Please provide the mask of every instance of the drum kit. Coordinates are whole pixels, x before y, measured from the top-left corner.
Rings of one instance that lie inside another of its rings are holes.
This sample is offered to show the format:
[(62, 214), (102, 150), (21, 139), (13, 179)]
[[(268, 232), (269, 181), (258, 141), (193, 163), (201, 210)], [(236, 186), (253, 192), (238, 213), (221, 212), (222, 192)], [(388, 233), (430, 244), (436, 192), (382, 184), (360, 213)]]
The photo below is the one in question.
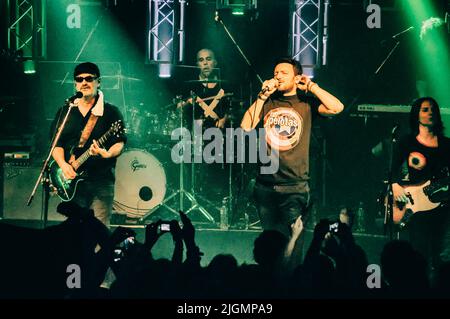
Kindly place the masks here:
[[(129, 222), (144, 224), (160, 219), (173, 219), (178, 217), (178, 211), (181, 210), (188, 214), (192, 212), (191, 221), (225, 228), (243, 224), (241, 220), (247, 220), (241, 228), (246, 228), (253, 220), (257, 219), (256, 211), (251, 204), (251, 191), (246, 187), (250, 181), (248, 174), (249, 168), (246, 164), (221, 164), (187, 163), (182, 162), (178, 164), (172, 160), (172, 147), (180, 141), (171, 141), (171, 134), (173, 130), (185, 127), (189, 121), (194, 119), (184, 119), (184, 108), (197, 106), (188, 102), (192, 97), (184, 99), (178, 96), (169, 104), (164, 107), (164, 115), (144, 111), (143, 104), (138, 108), (130, 108), (127, 115), (127, 133), (131, 146), (118, 158), (115, 171), (116, 175), (115, 194), (113, 208), (115, 212), (121, 215), (126, 215)], [(223, 97), (229, 107), (228, 112), (230, 120), (230, 127), (239, 122), (241, 114), (238, 114), (243, 105), (242, 101), (233, 99), (231, 93)], [(215, 97), (206, 97), (203, 101), (211, 100)], [(238, 206), (242, 203), (246, 203), (246, 207)]]
[(142, 102), (139, 108), (133, 107), (128, 110), (128, 127), (127, 132), (132, 140), (147, 141), (154, 141), (161, 142), (164, 140), (170, 140), (170, 133), (179, 126), (178, 114), (177, 110), (167, 107), (165, 110), (165, 115), (163, 117), (149, 111), (144, 110)]

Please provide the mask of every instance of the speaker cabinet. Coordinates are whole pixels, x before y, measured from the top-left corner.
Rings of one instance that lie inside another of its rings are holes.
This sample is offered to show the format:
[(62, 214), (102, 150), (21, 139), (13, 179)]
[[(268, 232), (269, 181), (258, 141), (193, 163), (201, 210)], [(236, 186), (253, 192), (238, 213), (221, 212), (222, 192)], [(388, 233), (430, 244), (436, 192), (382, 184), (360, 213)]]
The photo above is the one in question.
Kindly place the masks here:
[[(35, 182), (39, 175), (40, 171), (40, 167), (13, 166), (6, 164), (4, 166), (4, 186), (3, 209), (3, 217), (6, 219), (14, 219), (37, 220), (41, 220), (42, 194), (42, 185), (39, 185), (32, 202), (30, 206), (27, 206), (28, 199), (32, 192)], [(60, 201), (59, 197), (55, 196), (51, 196), (49, 201), (48, 220), (60, 221), (66, 218), (56, 212), (56, 207)]]

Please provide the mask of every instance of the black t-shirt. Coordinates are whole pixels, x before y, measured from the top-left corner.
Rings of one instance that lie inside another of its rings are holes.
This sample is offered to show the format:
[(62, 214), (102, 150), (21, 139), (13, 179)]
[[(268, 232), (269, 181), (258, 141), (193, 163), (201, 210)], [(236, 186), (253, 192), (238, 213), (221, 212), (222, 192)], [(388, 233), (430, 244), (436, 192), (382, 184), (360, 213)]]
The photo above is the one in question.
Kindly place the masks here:
[(443, 174), (442, 170), (450, 166), (450, 139), (446, 137), (439, 138), (438, 143), (438, 147), (428, 147), (422, 144), (412, 135), (407, 135), (400, 139), (398, 143), (398, 146), (394, 152), (393, 159), (393, 164), (394, 174), (393, 178), (394, 182), (405, 184), (412, 184), (424, 182), (434, 177), (439, 178)]
[[(217, 105), (213, 108), (213, 112), (217, 114), (218, 118), (222, 118), (228, 113), (229, 99), (230, 97), (226, 95), (231, 93), (230, 89), (224, 86), (219, 83), (216, 84), (214, 88), (209, 88), (205, 86), (201, 83), (196, 83), (187, 86), (185, 94), (189, 98), (192, 91), (197, 97), (203, 98), (216, 97), (222, 89), (225, 96), (216, 102), (212, 99), (203, 102), (208, 106), (211, 106), (211, 102)], [(188, 127), (191, 127), (192, 123), (192, 111), (194, 108), (194, 120), (203, 120), (203, 128), (215, 127), (216, 120), (210, 116), (205, 116), (204, 110), (198, 102), (194, 106), (190, 104), (185, 106), (185, 114), (186, 123), (188, 123)], [(206, 107), (205, 105), (202, 106)]]
[(318, 115), (318, 108), (321, 103), (317, 98), (301, 95), (285, 96), (274, 94), (264, 104), (260, 117), (261, 121), (259, 125), (265, 128), (266, 141), (269, 152), (271, 147), (276, 146), (279, 150), (279, 168), (277, 172), (273, 174), (262, 174), (260, 169), (257, 179), (260, 183), (268, 185), (283, 185), (290, 186), (301, 185), (302, 190), (305, 186), (305, 184), (309, 179), (309, 150), (311, 129), (313, 119)]
[[(56, 146), (64, 148), (65, 153), (65, 159), (68, 161), (72, 152), (77, 158), (85, 151), (89, 148), (92, 143), (93, 139), (97, 140), (108, 131), (112, 124), (119, 120), (123, 123), (123, 118), (118, 108), (108, 103), (104, 103), (104, 111), (103, 115), (99, 117), (89, 138), (86, 142), (83, 148), (79, 148), (78, 145), (80, 139), (81, 133), (90, 117), (92, 109), (83, 117), (78, 108), (74, 107), (71, 111), (68, 120), (59, 140)], [(114, 170), (116, 163), (116, 157), (108, 159), (101, 158), (100, 156), (92, 156), (78, 169), (87, 172), (86, 180), (93, 179), (105, 179), (110, 181), (114, 181)], [(117, 142), (126, 142), (126, 137), (123, 133), (118, 136), (114, 135), (109, 138), (103, 146), (107, 149)], [(56, 125), (61, 111), (64, 110), (61, 116), (62, 117), (66, 114), (67, 105), (58, 110), (52, 126), (53, 129)]]

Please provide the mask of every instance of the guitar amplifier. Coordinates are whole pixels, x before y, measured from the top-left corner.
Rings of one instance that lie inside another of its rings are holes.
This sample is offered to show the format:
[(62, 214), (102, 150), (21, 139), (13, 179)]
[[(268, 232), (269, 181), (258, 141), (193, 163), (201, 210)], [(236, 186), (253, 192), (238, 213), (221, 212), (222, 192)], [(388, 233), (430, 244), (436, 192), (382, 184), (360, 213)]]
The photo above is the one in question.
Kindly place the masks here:
[(5, 153), (4, 154), (4, 161), (5, 165), (10, 166), (30, 166), (31, 164), (31, 157), (29, 152), (7, 152)]
[[(39, 185), (34, 197), (33, 201), (30, 206), (27, 206), (27, 202), (40, 172), (40, 167), (24, 166), (19, 166), (9, 163), (4, 163), (4, 177), (3, 218), (8, 219), (41, 220), (42, 192), (42, 185)], [(56, 212), (56, 206), (59, 204), (60, 200), (57, 196), (51, 196), (49, 201), (48, 220), (61, 221), (66, 218)]]

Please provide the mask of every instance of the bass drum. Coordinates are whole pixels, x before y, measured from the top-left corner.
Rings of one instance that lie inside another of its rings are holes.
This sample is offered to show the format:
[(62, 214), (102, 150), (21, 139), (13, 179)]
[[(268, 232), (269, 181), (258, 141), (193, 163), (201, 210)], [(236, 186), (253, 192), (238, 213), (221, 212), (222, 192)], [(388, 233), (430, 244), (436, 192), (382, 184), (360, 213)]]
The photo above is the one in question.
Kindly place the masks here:
[(166, 175), (162, 165), (153, 155), (145, 151), (137, 149), (130, 149), (123, 153), (117, 160), (115, 172), (116, 178), (115, 187), (114, 208), (117, 213), (125, 214), (131, 218), (141, 218), (150, 210), (161, 203), (164, 199), (166, 192)]

